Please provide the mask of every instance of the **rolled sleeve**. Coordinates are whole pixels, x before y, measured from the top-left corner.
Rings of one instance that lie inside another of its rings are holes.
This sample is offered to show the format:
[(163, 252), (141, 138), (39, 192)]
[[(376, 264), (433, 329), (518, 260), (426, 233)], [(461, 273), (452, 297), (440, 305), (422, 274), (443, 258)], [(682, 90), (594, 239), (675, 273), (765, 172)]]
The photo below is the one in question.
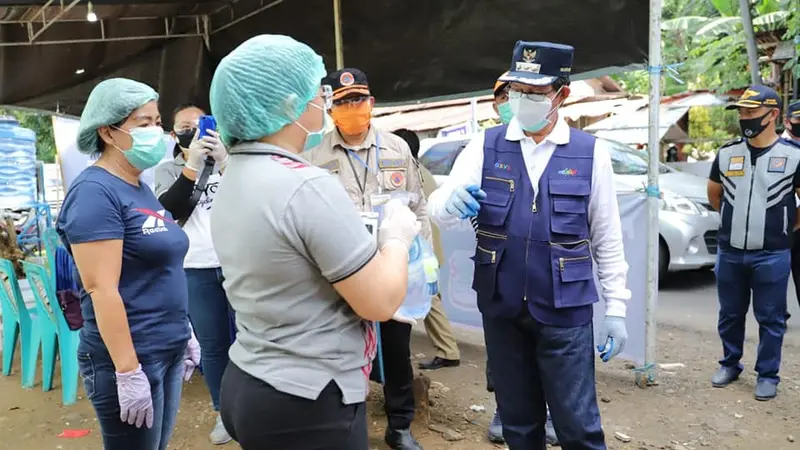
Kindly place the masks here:
[(62, 207), (58, 220), (65, 237), (70, 245), (96, 241), (120, 239), (124, 238), (124, 224), (119, 198), (111, 192), (109, 188), (95, 181), (81, 181), (72, 187)]
[(484, 132), (480, 132), (469, 142), (457, 157), (447, 179), (442, 186), (435, 190), (428, 199), (428, 214), (442, 227), (449, 227), (461, 220), (446, 211), (446, 204), (455, 188), (471, 185), (481, 186), (483, 162)]
[(602, 295), (606, 303), (606, 316), (626, 317), (627, 302), (632, 294), (626, 286), (628, 267), (625, 257), (618, 201), (614, 181), (614, 177), (609, 150), (601, 140), (597, 140), (595, 146), (592, 181), (592, 191), (590, 197), (588, 213), (592, 250), (597, 266), (597, 273)]
[(321, 176), (304, 181), (292, 197), (284, 218), (285, 225), (289, 231), (287, 235), (296, 234), (301, 242), (296, 243), (304, 246), (307, 253), (326, 279), (332, 284), (347, 278), (360, 270), (374, 257), (377, 251), (377, 241), (367, 230), (361, 218), (341, 184), (336, 177), (326, 174)]

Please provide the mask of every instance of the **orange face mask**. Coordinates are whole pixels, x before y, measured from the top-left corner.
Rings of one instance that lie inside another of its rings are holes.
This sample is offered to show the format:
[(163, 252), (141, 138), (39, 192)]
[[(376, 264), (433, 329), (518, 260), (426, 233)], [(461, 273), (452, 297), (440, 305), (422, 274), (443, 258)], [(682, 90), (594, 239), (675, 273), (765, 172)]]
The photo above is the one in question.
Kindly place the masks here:
[(364, 132), (369, 128), (371, 117), (372, 107), (371, 102), (366, 101), (356, 104), (347, 104), (336, 106), (331, 109), (331, 116), (337, 128), (345, 135), (358, 135)]

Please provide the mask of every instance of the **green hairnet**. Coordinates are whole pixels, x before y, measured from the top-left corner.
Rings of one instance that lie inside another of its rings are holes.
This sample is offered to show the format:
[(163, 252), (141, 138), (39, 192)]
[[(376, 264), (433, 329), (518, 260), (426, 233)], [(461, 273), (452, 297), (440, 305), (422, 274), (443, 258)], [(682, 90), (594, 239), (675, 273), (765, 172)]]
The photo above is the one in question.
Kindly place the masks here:
[(81, 115), (78, 133), (78, 148), (81, 153), (91, 154), (102, 150), (97, 129), (101, 127), (116, 124), (124, 120), (135, 110), (152, 101), (157, 101), (159, 97), (156, 91), (147, 85), (133, 80), (122, 78), (114, 78), (101, 81), (91, 92)]
[(307, 45), (283, 35), (260, 35), (247, 40), (222, 59), (213, 76), (210, 91), (210, 103), (212, 112), (216, 118), (221, 137), (226, 145), (230, 146), (240, 141), (253, 141), (275, 133), (285, 126), (297, 120), (305, 110), (308, 104), (318, 93), (321, 80), (326, 74), (322, 58)]

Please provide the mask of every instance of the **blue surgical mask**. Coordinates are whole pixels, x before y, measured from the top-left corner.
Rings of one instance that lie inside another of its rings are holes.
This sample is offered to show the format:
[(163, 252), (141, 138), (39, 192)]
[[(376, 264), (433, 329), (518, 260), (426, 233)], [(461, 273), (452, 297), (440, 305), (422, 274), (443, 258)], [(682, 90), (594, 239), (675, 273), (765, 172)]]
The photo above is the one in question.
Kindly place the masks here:
[(309, 103), (309, 105), (319, 109), (323, 115), (323, 121), (321, 129), (315, 132), (311, 132), (298, 122), (295, 123), (308, 134), (304, 144), (303, 151), (308, 151), (318, 146), (322, 143), (325, 131), (328, 127), (328, 116), (321, 107), (314, 103)]
[(513, 113), (510, 102), (506, 102), (498, 105), (498, 112), (502, 123), (505, 124), (511, 123), (510, 122), (513, 117)]
[(141, 171), (154, 167), (162, 160), (167, 150), (166, 142), (164, 138), (164, 130), (159, 126), (153, 126), (149, 127), (144, 127), (134, 128), (129, 131), (118, 129), (129, 134), (132, 138), (132, 144), (131, 148), (127, 150), (123, 150), (115, 146), (125, 157), (132, 166)]

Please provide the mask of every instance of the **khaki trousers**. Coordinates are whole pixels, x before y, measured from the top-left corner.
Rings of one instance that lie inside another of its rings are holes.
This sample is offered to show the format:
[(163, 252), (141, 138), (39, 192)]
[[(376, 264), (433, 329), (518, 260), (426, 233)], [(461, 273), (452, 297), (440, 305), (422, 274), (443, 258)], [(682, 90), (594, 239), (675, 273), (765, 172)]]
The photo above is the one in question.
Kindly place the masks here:
[(444, 359), (453, 360), (460, 360), (460, 354), (456, 340), (453, 334), (451, 325), (444, 311), (440, 295), (436, 295), (432, 300), (432, 304), (431, 309), (424, 321), (426, 332), (433, 345), (437, 351), (436, 356)]

